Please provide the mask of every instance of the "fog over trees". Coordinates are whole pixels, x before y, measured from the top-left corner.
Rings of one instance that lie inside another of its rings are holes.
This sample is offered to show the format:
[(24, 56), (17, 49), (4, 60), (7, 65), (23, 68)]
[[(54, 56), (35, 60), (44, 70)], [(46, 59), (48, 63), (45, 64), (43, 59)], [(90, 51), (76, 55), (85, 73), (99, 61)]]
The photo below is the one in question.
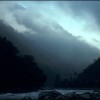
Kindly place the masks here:
[[(8, 40), (12, 42), (19, 50), (21, 54), (26, 55), (26, 54), (34, 56), (36, 61), (38, 65), (44, 72), (47, 76), (47, 84), (53, 85), (55, 81), (56, 74), (59, 73), (61, 77), (66, 78), (70, 77), (70, 74), (74, 74), (72, 73), (77, 72), (79, 73), (91, 63), (93, 62), (93, 60), (99, 57), (99, 50), (96, 48), (92, 47), (88, 45), (84, 42), (80, 41), (71, 35), (67, 34), (69, 33), (63, 33), (65, 34), (64, 36), (56, 33), (50, 33), (50, 31), (47, 31), (47, 34), (45, 31), (40, 34), (31, 34), (27, 32), (25, 33), (20, 33), (16, 31), (8, 24), (5, 21), (1, 20), (0, 23), (1, 32), (0, 34), (1, 36), (5, 36), (7, 39)], [(57, 34), (56, 38), (55, 35), (55, 34)], [(66, 38), (67, 37), (69, 38)]]

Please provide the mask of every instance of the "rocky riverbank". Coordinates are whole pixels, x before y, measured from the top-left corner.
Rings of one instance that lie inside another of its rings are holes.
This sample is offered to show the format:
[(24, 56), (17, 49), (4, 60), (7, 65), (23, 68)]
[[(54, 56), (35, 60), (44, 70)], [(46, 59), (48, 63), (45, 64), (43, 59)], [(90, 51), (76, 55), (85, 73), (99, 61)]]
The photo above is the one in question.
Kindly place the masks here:
[(34, 98), (28, 97), (26, 97), (21, 100), (99, 100), (100, 100), (100, 91), (94, 91), (90, 93), (91, 92), (81, 93), (83, 94), (78, 94), (75, 92), (71, 92), (63, 94), (60, 93), (60, 92), (53, 90), (49, 91), (43, 91), (38, 94), (38, 98), (36, 99), (33, 97)]

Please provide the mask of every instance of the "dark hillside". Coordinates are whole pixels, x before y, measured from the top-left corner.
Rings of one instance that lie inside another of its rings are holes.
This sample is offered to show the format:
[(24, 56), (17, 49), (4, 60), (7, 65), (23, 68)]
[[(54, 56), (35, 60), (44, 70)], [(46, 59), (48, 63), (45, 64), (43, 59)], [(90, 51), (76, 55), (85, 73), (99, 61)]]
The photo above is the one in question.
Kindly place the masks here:
[(36, 62), (35, 62), (33, 57), (29, 55), (20, 56), (18, 52), (18, 50), (15, 46), (14, 47), (12, 43), (7, 40), (6, 39), (5, 37), (3, 38), (0, 37), (0, 92), (27, 92), (39, 89), (43, 85), (46, 79), (45, 75), (44, 75), (42, 70), (37, 66)]
[(98, 88), (99, 87), (100, 89), (100, 58), (98, 58), (95, 62), (88, 66), (83, 72), (79, 74), (76, 80), (77, 85), (80, 87), (85, 87), (94, 88)]

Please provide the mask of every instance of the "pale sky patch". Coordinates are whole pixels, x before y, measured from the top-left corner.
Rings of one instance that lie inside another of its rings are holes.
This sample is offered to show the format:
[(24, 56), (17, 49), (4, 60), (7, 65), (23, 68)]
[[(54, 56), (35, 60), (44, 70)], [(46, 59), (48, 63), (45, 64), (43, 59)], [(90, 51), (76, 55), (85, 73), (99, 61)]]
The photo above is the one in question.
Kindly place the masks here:
[(100, 49), (100, 45), (96, 43), (96, 42), (91, 39), (94, 38), (98, 40), (100, 40), (99, 36), (100, 38), (99, 31), (100, 31), (97, 25), (96, 24), (94, 17), (86, 12), (83, 17), (77, 18), (72, 15), (71, 8), (69, 8), (68, 3), (66, 5), (68, 9), (66, 11), (61, 9), (60, 6), (57, 5), (58, 2), (54, 1), (50, 1), (46, 2), (46, 1), (41, 2), (37, 1), (33, 1), (29, 2), (28, 1), (24, 2), (18, 2), (23, 6), (28, 10), (28, 9), (32, 9), (32, 13), (34, 13), (34, 10), (38, 13), (42, 15), (41, 19), (36, 21), (39, 21), (37, 22), (44, 25), (48, 24), (45, 22), (49, 22), (47, 20), (56, 22), (58, 24), (63, 28), (74, 36), (81, 36), (83, 39), (85, 41), (91, 45), (92, 45)]

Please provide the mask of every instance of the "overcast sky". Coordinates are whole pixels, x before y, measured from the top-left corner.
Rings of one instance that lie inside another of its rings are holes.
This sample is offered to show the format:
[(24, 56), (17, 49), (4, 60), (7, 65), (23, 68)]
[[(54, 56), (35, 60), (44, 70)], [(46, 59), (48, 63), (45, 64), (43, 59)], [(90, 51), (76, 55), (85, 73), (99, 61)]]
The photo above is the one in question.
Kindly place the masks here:
[(28, 35), (30, 39), (35, 41), (39, 49), (37, 54), (43, 55), (41, 56), (44, 57), (44, 62), (48, 62), (57, 66), (62, 66), (62, 65), (66, 66), (66, 59), (68, 63), (69, 62), (73, 62), (73, 65), (79, 66), (84, 64), (84, 66), (87, 65), (96, 58), (99, 57), (100, 43), (100, 2), (98, 1), (0, 1), (0, 19), (4, 20), (5, 22), (11, 26), (16, 30), (24, 35)]
[[(0, 7), (2, 11), (1, 16), (1, 17), (5, 18), (11, 25), (12, 23), (15, 24), (11, 26), (15, 27), (18, 30), (22, 32), (23, 31), (32, 31), (30, 28), (30, 30), (24, 27), (26, 26), (22, 25), (24, 24), (20, 25), (16, 22), (16, 16), (19, 17), (18, 13), (19, 15), (20, 13), (20, 21), (24, 20), (23, 19), (23, 17), (28, 19), (29, 17), (29, 20), (34, 21), (35, 18), (35, 23), (40, 25), (44, 27), (48, 25), (50, 26), (47, 26), (53, 28), (52, 26), (55, 24), (59, 26), (57, 27), (61, 27), (66, 31), (67, 31), (70, 33), (74, 36), (76, 36), (85, 41), (91, 45), (95, 46), (100, 49), (100, 41), (99, 37), (100, 33), (99, 34), (100, 28), (99, 29), (100, 23), (100, 19), (99, 21), (100, 16), (99, 12), (100, 10), (100, 2), (98, 1), (62, 1), (26, 1), (19, 1), (13, 2), (5, 1), (7, 2), (2, 2)], [(20, 8), (18, 10), (17, 5), (16, 6), (16, 10), (14, 10), (15, 3), (20, 5), (25, 8), (25, 10)], [(3, 17), (2, 12), (4, 15), (4, 12), (6, 12), (5, 15), (7, 16)], [(10, 7), (12, 7), (12, 9), (10, 9)], [(2, 9), (8, 9), (4, 10)], [(8, 11), (8, 12), (5, 11), (9, 10)], [(4, 6), (6, 7), (1, 7)], [(56, 28), (55, 30), (57, 30)], [(31, 16), (28, 16), (29, 15)]]

